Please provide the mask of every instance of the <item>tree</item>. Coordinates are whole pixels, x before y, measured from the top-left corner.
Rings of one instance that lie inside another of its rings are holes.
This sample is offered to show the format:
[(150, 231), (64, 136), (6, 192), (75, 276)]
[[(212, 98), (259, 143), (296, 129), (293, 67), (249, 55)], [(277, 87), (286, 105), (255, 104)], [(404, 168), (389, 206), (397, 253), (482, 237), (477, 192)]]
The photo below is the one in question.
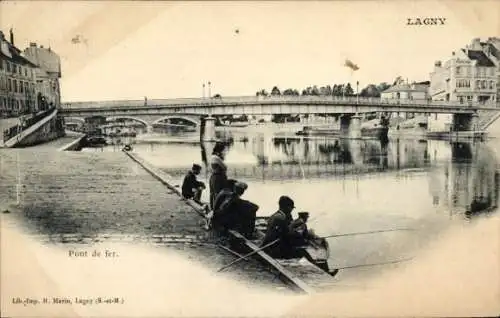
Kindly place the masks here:
[(377, 85), (377, 89), (379, 92), (380, 93), (384, 91), (390, 87), (392, 85), (387, 84), (389, 83), (384, 82)]
[(266, 90), (264, 89), (262, 89), (256, 93), (256, 96), (268, 96), (268, 94)]
[(315, 84), (312, 89), (311, 95), (318, 96), (320, 95), (320, 92), (317, 86)]
[(328, 95), (328, 96), (332, 95), (332, 87), (329, 85), (327, 85), (326, 88), (326, 95)]
[(351, 83), (347, 83), (347, 86), (346, 84), (344, 95), (346, 96), (350, 96), (354, 95), (354, 92), (350, 84)]
[(274, 86), (271, 92), (272, 97), (273, 96), (277, 96), (281, 95), (281, 93), (278, 87), (276, 86)]
[(361, 90), (360, 95), (360, 96), (365, 97), (380, 97), (380, 92), (377, 87), (377, 86), (373, 84), (369, 84), (369, 85)]

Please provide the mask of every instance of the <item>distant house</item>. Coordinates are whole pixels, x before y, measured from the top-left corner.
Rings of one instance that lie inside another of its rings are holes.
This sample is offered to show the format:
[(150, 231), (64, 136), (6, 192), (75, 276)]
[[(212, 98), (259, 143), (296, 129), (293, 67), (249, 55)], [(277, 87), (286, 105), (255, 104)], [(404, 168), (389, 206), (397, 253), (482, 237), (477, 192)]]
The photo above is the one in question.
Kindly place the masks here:
[(430, 81), (416, 83), (416, 82), (409, 84), (401, 81), (381, 92), (381, 98), (386, 99), (416, 100), (428, 100), (429, 96), (428, 91), (430, 85)]
[(430, 93), (433, 100), (454, 101), (458, 101), (462, 103), (473, 102), (495, 104), (498, 92), (497, 88), (499, 63), (494, 54), (498, 54), (497, 48), (499, 43), (494, 38), (490, 38), (487, 42), (482, 42), (476, 37), (471, 44), (452, 53), (452, 57), (443, 63), (440, 61), (435, 62), (434, 71), (430, 73), (431, 83)]

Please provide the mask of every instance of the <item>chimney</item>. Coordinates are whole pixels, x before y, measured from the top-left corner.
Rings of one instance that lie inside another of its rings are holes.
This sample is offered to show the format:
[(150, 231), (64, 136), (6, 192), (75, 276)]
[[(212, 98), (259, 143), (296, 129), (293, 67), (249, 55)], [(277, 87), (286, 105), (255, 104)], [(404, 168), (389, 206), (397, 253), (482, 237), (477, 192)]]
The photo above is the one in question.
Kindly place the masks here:
[(10, 28), (10, 43), (14, 46), (15, 46), (14, 41), (14, 36), (12, 28)]
[(480, 42), (480, 38), (474, 38), (472, 42), (471, 49), (474, 50), (480, 50), (481, 46)]

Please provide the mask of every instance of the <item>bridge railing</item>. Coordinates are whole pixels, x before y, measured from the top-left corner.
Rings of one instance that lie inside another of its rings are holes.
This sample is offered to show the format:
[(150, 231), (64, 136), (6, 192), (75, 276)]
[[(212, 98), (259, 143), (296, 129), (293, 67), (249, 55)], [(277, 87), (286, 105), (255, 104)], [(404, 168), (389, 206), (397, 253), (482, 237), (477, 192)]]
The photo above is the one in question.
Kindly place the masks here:
[(145, 101), (141, 100), (89, 102), (64, 103), (62, 108), (67, 109), (110, 108), (143, 107), (173, 107), (196, 106), (222, 106), (245, 105), (253, 105), (261, 103), (272, 104), (281, 104), (289, 102), (296, 103), (311, 103), (315, 104), (322, 103), (329, 105), (335, 104), (344, 105), (370, 105), (381, 106), (385, 105), (410, 106), (463, 107), (474, 107), (474, 108), (487, 106), (494, 107), (495, 103), (462, 102), (458, 101), (441, 101), (419, 100), (397, 99), (390, 99), (369, 97), (343, 96), (293, 96), (282, 95), (278, 96), (247, 96), (212, 98), (194, 98), (172, 99), (154, 99)]

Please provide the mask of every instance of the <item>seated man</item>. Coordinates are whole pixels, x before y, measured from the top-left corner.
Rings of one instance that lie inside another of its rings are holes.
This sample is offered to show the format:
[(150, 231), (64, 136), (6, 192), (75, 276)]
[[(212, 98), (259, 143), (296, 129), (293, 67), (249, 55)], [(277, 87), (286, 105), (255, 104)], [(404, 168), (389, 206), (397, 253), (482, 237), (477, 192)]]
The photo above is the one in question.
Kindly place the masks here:
[[(214, 225), (220, 230), (224, 231), (228, 229), (234, 229), (249, 239), (253, 237), (255, 226), (256, 213), (259, 207), (256, 205), (248, 201), (240, 198), (248, 187), (247, 184), (233, 180), (228, 180), (227, 186), (219, 193), (214, 202), (214, 217), (212, 221)], [(232, 185), (232, 189), (228, 188)]]
[(310, 243), (315, 243), (322, 239), (315, 235), (313, 231), (308, 229), (307, 225), (307, 221), (309, 217), (309, 212), (298, 212), (298, 218), (292, 221), (289, 226), (289, 233), (290, 241), (293, 246), (302, 246), (306, 245)]
[(193, 164), (192, 169), (188, 172), (184, 178), (182, 186), (182, 196), (186, 199), (192, 199), (201, 205), (205, 205), (200, 201), (202, 192), (205, 188), (205, 184), (202, 182), (197, 180), (196, 176), (200, 174), (201, 170), (201, 166), (197, 164)]
[(234, 186), (234, 191), (236, 195), (235, 199), (232, 204), (231, 208), (234, 212), (233, 213), (234, 217), (232, 226), (243, 235), (248, 239), (254, 239), (255, 229), (256, 213), (259, 208), (259, 206), (247, 200), (242, 199), (241, 197), (249, 186), (245, 183), (241, 182), (237, 182)]
[(278, 239), (278, 241), (264, 250), (267, 253), (272, 257), (277, 258), (289, 258), (293, 257), (292, 245), (291, 245), (289, 232), (292, 219), (291, 213), (295, 207), (292, 199), (287, 196), (281, 196), (278, 203), (279, 205), (279, 210), (271, 216), (268, 220), (267, 228), (265, 236), (260, 246), (264, 246)]
[(234, 185), (236, 184), (236, 180), (232, 179), (228, 179), (225, 184), (223, 188), (216, 196), (213, 203), (213, 207), (212, 224), (215, 229), (221, 230), (225, 226), (227, 215), (227, 211), (226, 207), (230, 201), (234, 194)]

